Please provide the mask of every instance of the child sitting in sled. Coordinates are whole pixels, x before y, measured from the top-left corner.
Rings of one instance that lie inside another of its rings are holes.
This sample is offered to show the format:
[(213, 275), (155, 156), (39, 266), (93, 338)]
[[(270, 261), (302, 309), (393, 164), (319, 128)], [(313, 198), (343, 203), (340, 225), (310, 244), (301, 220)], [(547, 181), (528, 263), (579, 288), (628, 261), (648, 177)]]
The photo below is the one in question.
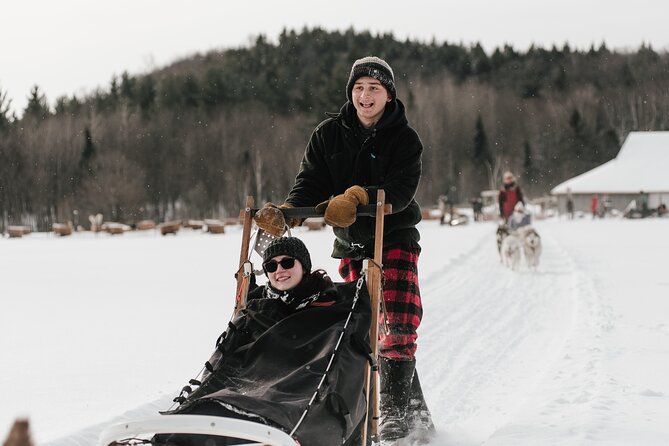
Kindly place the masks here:
[(531, 215), (527, 212), (523, 203), (519, 201), (515, 206), (513, 212), (509, 218), (507, 223), (509, 228), (514, 231), (518, 229), (523, 226), (531, 225)]

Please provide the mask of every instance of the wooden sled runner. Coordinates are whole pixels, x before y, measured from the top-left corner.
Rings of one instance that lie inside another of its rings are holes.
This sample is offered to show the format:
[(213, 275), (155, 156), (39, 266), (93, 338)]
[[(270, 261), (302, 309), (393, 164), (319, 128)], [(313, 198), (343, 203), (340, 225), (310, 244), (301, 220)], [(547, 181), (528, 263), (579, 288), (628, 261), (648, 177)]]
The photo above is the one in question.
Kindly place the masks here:
[[(329, 381), (337, 378), (338, 372), (328, 375), (332, 362), (346, 361), (347, 349), (340, 352), (336, 350), (345, 341), (355, 345), (351, 338), (355, 334), (359, 339), (366, 337), (368, 331), (370, 352), (354, 354), (357, 373), (356, 405), (350, 406), (351, 414), (355, 413), (353, 431), (349, 419), (343, 431), (348, 437), (343, 437), (347, 445), (359, 444), (364, 446), (376, 439), (378, 424), (378, 374), (376, 368), (376, 359), (378, 355), (378, 325), (379, 307), (382, 300), (382, 273), (383, 223), (385, 214), (390, 213), (390, 206), (385, 204), (384, 192), (380, 189), (376, 204), (359, 207), (357, 215), (375, 219), (374, 259), (365, 259), (361, 280), (336, 289), (348, 292), (347, 299), (342, 300), (340, 307), (352, 304), (351, 310), (343, 311), (335, 305), (328, 309), (324, 320), (335, 320), (331, 333), (343, 326), (333, 351), (328, 350), (324, 358), (330, 357), (329, 362), (317, 357), (321, 364), (327, 363), (327, 369), (317, 378), (320, 382), (314, 393), (313, 381), (305, 386), (311, 399), (301, 399), (299, 413), (304, 412), (298, 421), (295, 416), (290, 423), (283, 423), (261, 411), (266, 409), (265, 400), (248, 405), (246, 390), (234, 395), (223, 403), (229, 403), (233, 410), (258, 414), (252, 418), (271, 421), (267, 424), (231, 416), (214, 416), (205, 412), (196, 415), (179, 413), (178, 409), (167, 415), (116, 424), (104, 430), (100, 437), (100, 446), (150, 444), (153, 435), (170, 434), (203, 435), (225, 439), (231, 439), (231, 443), (219, 444), (284, 446), (301, 444), (305, 446), (314, 444), (313, 436), (309, 437), (307, 431), (313, 432), (317, 429), (307, 425), (318, 426), (326, 404), (340, 405), (337, 394), (331, 393), (333, 384)], [(248, 197), (245, 209), (241, 211), (243, 231), (237, 282), (236, 304), (232, 322), (237, 323), (253, 312), (255, 300), (245, 301), (253, 272), (251, 257), (253, 218), (255, 212), (253, 199)], [(326, 310), (321, 308), (308, 315), (306, 310), (281, 320), (273, 326), (292, 322), (301, 327), (308, 325), (311, 318)], [(294, 217), (303, 218), (322, 216), (313, 208), (282, 209), (286, 218)], [(365, 314), (353, 314), (362, 287), (365, 301), (358, 302), (358, 307)], [(253, 349), (267, 337), (260, 339), (246, 350), (251, 358), (261, 357), (252, 355)], [(269, 405), (278, 405), (287, 413), (295, 409), (272, 400)], [(199, 392), (204, 398), (191, 400), (197, 403), (209, 399), (209, 392)], [(241, 378), (252, 376), (257, 369), (245, 370)], [(312, 331), (313, 336), (321, 335), (320, 325), (314, 322), (317, 329)], [(321, 444), (343, 444), (329, 440)], [(260, 411), (254, 412), (248, 407), (258, 407)], [(316, 368), (312, 369), (311, 375), (317, 375)], [(307, 414), (313, 402), (315, 408)], [(342, 313), (348, 314), (348, 318), (341, 317)], [(347, 324), (351, 330), (346, 334)], [(207, 384), (204, 380), (197, 386)], [(364, 366), (364, 388), (362, 382)], [(280, 358), (276, 365), (284, 361)], [(338, 427), (330, 431), (340, 431)]]

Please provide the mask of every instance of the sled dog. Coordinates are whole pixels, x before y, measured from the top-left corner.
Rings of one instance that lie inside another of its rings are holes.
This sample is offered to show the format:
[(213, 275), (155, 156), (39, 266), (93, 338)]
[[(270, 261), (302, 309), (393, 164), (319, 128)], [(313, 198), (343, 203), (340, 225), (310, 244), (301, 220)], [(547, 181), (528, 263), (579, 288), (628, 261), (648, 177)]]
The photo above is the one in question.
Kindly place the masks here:
[(498, 225), (496, 233), (496, 237), (498, 252), (500, 256), (500, 260), (503, 261), (502, 253), (501, 249), (503, 240), (509, 233), (509, 229), (507, 225), (503, 223)]
[(515, 271), (519, 268), (521, 260), (521, 242), (518, 236), (514, 234), (508, 234), (503, 240), (501, 246), (501, 256), (503, 264)]
[(522, 247), (526, 265), (530, 269), (536, 270), (538, 266), (542, 250), (542, 244), (540, 236), (534, 228), (530, 226), (527, 226), (519, 229), (519, 235), (521, 239)]

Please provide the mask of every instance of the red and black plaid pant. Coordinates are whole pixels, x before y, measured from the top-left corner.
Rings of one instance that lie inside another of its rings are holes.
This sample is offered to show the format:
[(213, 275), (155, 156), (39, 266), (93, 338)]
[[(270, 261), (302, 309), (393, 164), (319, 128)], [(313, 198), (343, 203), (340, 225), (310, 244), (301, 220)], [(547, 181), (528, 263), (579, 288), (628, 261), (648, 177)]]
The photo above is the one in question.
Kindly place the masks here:
[[(421, 320), (423, 312), (418, 282), (417, 268), (420, 249), (402, 246), (393, 246), (384, 248), (382, 257), (384, 278), (383, 293), (389, 324), (390, 333), (386, 334), (381, 329), (379, 339), (380, 355), (390, 359), (401, 360), (409, 360), (414, 359), (416, 350), (417, 330)], [(347, 282), (358, 280), (362, 266), (362, 260), (354, 260), (345, 258), (340, 261), (339, 272), (342, 278)]]

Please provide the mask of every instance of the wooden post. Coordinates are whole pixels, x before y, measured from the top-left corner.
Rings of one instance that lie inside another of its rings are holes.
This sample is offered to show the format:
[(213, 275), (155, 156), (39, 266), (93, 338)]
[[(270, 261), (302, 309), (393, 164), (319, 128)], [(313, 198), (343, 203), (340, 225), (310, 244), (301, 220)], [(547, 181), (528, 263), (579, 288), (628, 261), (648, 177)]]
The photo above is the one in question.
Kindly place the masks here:
[[(383, 298), (381, 285), (382, 275), (383, 243), (384, 219), (385, 214), (391, 212), (391, 205), (385, 205), (385, 190), (379, 189), (377, 193), (375, 224), (375, 241), (373, 262), (368, 262), (367, 277), (367, 282), (371, 303), (371, 323), (369, 335), (373, 358), (378, 358), (378, 336), (380, 303)], [(368, 436), (375, 440), (378, 434), (379, 406), (379, 392), (378, 369), (374, 370), (368, 365), (365, 372), (365, 386), (368, 408), (365, 422), (363, 426), (362, 445), (366, 446)], [(372, 419), (370, 424), (368, 418), (371, 414)], [(367, 430), (369, 423), (371, 433)]]
[(248, 255), (250, 244), (251, 231), (253, 222), (253, 211), (254, 201), (253, 197), (248, 196), (246, 202), (246, 206), (244, 210), (240, 211), (240, 218), (243, 222), (242, 242), (238, 267), (237, 276), (236, 304), (234, 314), (236, 316), (246, 304), (246, 295), (249, 279), (244, 274), (244, 265), (248, 259)]

